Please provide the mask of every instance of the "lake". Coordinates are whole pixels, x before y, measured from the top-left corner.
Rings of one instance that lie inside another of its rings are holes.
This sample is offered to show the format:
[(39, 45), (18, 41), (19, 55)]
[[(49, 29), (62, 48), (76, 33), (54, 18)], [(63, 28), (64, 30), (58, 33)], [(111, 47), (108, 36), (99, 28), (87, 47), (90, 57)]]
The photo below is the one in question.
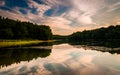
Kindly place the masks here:
[[(53, 44), (45, 45), (39, 45), (27, 47), (2, 48), (0, 51), (0, 75), (120, 75), (120, 55), (118, 50), (120, 50), (120, 48), (110, 48), (98, 46), (94, 46), (78, 45), (71, 45), (67, 43), (62, 43), (64, 44), (59, 44), (51, 45)], [(116, 50), (116, 52), (111, 51), (113, 50)], [(105, 52), (105, 51), (109, 51), (110, 52)]]

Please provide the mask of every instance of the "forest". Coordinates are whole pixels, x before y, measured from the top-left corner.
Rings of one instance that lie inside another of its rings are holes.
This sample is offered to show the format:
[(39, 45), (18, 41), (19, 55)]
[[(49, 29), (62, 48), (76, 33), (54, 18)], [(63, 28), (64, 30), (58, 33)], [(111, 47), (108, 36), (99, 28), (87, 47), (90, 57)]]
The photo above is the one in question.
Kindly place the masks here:
[(85, 30), (80, 32), (76, 32), (70, 35), (66, 36), (55, 35), (54, 34), (53, 39), (58, 40), (59, 43), (65, 42), (71, 44), (80, 44), (93, 45), (110, 47), (114, 48), (112, 47), (120, 47), (120, 25), (111, 25), (111, 26), (104, 28), (104, 27), (92, 30)]
[(120, 25), (117, 25), (115, 26), (112, 25), (106, 28), (104, 28), (104, 27), (92, 30), (86, 30), (81, 32), (77, 32), (72, 34), (68, 36), (68, 41), (71, 42), (78, 42), (80, 44), (93, 45), (111, 47), (111, 48), (120, 47)]
[(72, 34), (67, 36), (53, 35), (49, 26), (35, 24), (28, 22), (22, 22), (18, 20), (15, 20), (17, 21), (11, 19), (5, 18), (0, 16), (0, 39), (32, 39), (47, 40), (53, 39), (56, 40), (64, 40), (66, 43), (66, 41), (73, 42), (84, 42), (99, 41), (97, 42), (102, 41), (109, 41), (113, 40), (111, 41), (115, 40), (113, 41), (118, 42), (120, 41), (120, 25), (112, 25), (108, 27), (104, 28), (104, 27), (92, 30), (85, 30), (80, 32), (76, 32)]
[(0, 17), (0, 39), (33, 39), (44, 40), (48, 40), (52, 39), (52, 33), (50, 27), (48, 26), (35, 24), (28, 22), (22, 22), (18, 20), (16, 20), (16, 21), (11, 19), (5, 18), (1, 16)]
[(117, 25), (115, 26), (112, 25), (106, 28), (104, 28), (104, 27), (92, 30), (86, 30), (81, 32), (77, 32), (70, 35), (69, 37), (69, 41), (80, 41), (78, 42), (85, 41), (104, 41), (115, 40), (119, 40), (120, 38), (120, 25)]

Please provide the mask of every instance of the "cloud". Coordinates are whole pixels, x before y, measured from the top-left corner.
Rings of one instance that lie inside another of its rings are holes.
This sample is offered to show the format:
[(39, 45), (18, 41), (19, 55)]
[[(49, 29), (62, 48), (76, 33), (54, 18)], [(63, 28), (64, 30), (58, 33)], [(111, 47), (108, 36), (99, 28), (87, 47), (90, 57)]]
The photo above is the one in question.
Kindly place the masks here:
[(72, 1), (74, 6), (72, 7), (75, 8), (80, 11), (84, 12), (84, 14), (86, 14), (91, 15), (95, 13), (101, 8), (105, 6), (105, 4), (104, 0), (83, 0), (85, 1), (81, 0), (76, 0)]
[[(94, 51), (89, 48), (88, 47), (86, 51), (84, 48), (85, 47), (79, 46), (81, 48), (76, 48), (67, 44), (62, 44), (60, 45), (54, 45), (52, 51), (51, 55), (46, 58), (42, 58), (38, 57), (37, 59), (34, 59), (28, 62), (29, 61), (22, 61), (19, 63), (14, 63), (8, 66), (1, 67), (0, 72), (1, 75), (21, 75), (25, 74), (32, 75), (68, 75), (96, 75), (96, 71), (97, 73), (97, 75), (104, 75), (106, 73), (108, 75), (114, 75), (118, 74), (119, 75), (119, 68), (116, 68), (116, 66), (118, 66), (120, 62), (120, 61), (119, 57), (115, 54), (113, 55), (107, 52), (104, 53), (99, 51)], [(109, 62), (112, 60), (117, 63), (115, 65), (113, 62)], [(105, 62), (107, 63), (104, 63)]]
[(16, 13), (3, 10), (0, 10), (0, 12), (2, 15), (3, 16), (13, 19), (17, 20), (18, 19), (22, 21), (27, 21), (29, 20), (25, 18), (24, 15), (19, 14), (17, 13), (16, 15)]
[(115, 3), (108, 7), (107, 13), (108, 12), (114, 12), (116, 9), (120, 8), (120, 2), (116, 2), (118, 3)]
[(72, 30), (73, 32), (74, 28), (73, 28), (68, 24), (72, 24), (70, 23), (72, 22), (62, 17), (48, 17), (50, 18), (46, 18), (45, 20), (42, 20), (42, 23), (50, 26), (55, 34), (57, 33), (58, 34), (62, 34), (67, 35), (71, 33)]
[[(24, 21), (28, 21), (39, 24), (45, 24), (50, 26), (54, 34), (58, 34), (65, 35), (73, 33), (73, 32), (85, 30), (96, 28), (104, 26), (107, 26), (113, 24), (119, 24), (119, 21), (116, 20), (120, 18), (120, 10), (119, 12), (120, 6), (120, 1), (118, 0), (82, 0), (64, 0), (66, 1), (60, 0), (28, 0), (26, 1), (22, 0), (22, 3), (19, 3), (19, 5), (12, 5), (12, 2), (14, 2), (14, 1), (10, 1), (6, 3), (4, 0), (1, 0), (0, 3), (0, 15), (3, 16), (13, 19), (18, 19)], [(25, 7), (21, 7), (23, 2), (24, 6)], [(25, 2), (27, 3), (24, 3)]]
[(0, 1), (0, 6), (4, 6), (5, 5), (5, 1), (3, 0)]
[(120, 17), (118, 20), (117, 18), (116, 24), (119, 25), (120, 25)]
[(94, 24), (91, 17), (89, 16), (80, 16), (77, 20), (78, 22), (84, 25), (89, 24)]
[(29, 7), (32, 8), (36, 9), (37, 11), (36, 12), (40, 17), (40, 15), (43, 16), (43, 15), (47, 10), (51, 8), (50, 6), (43, 4), (39, 4), (36, 2), (32, 0), (29, 0), (28, 3)]

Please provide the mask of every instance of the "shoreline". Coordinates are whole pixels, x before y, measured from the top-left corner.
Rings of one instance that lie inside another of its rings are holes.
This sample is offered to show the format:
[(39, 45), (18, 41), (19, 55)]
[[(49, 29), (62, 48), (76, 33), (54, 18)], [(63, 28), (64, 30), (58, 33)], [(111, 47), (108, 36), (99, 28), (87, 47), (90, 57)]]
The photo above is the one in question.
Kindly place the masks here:
[(20, 46), (24, 45), (37, 44), (45, 42), (54, 42), (54, 40), (44, 40), (46, 41), (42, 40), (3, 40), (1, 41), (0, 42), (0, 48), (9, 47)]

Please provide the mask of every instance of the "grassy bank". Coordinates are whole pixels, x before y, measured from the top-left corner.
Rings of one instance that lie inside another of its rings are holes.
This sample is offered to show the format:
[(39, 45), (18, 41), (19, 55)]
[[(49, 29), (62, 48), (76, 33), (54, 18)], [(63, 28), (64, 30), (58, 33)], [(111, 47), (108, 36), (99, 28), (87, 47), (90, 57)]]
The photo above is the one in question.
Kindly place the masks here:
[(1, 40), (0, 43), (0, 48), (5, 47), (17, 46), (26, 45), (32, 44), (36, 44), (44, 42), (53, 42), (53, 40), (49, 40), (45, 41), (41, 40)]

